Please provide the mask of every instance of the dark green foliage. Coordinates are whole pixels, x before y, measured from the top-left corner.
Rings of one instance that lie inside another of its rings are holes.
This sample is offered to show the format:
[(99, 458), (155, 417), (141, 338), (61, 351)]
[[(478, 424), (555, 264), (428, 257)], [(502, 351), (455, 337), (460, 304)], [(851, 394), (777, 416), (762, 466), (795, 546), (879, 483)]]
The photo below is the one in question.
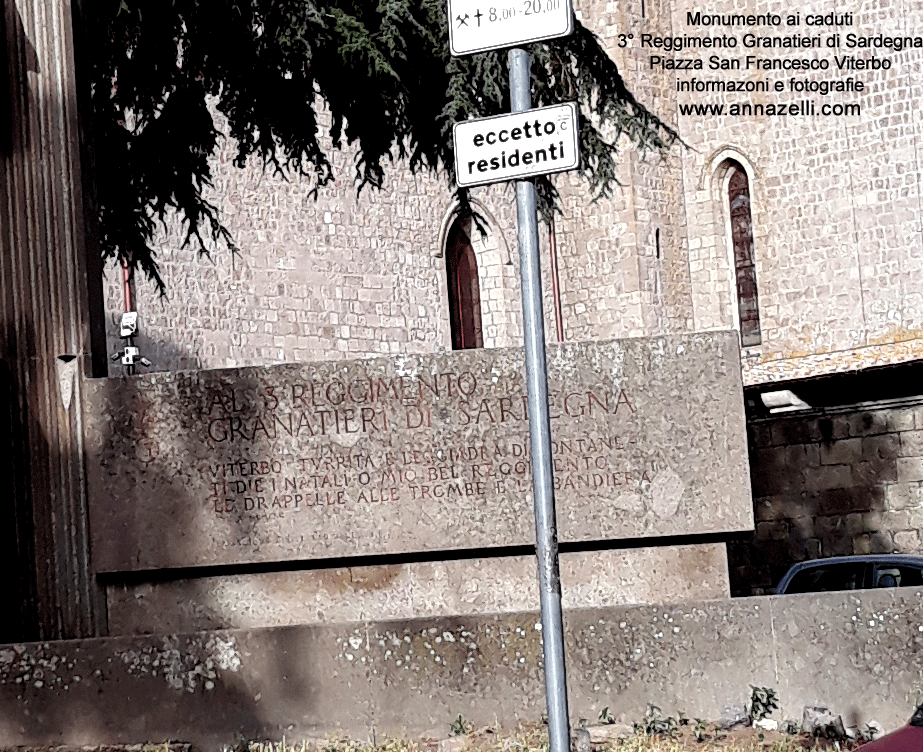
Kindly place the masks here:
[(750, 725), (756, 722), (769, 717), (779, 706), (778, 699), (778, 695), (774, 689), (763, 687), (758, 687), (751, 685), (751, 695), (748, 707), (748, 713)]
[[(185, 223), (186, 243), (206, 254), (219, 243), (235, 246), (216, 209), (202, 197), (212, 178), (208, 160), (221, 141), (207, 102), (226, 118), (240, 166), (253, 157), (275, 173), (310, 177), (316, 189), (334, 178), (323, 144), (327, 128), (335, 148), (350, 143), (358, 148), (355, 177), (358, 187), (383, 187), (386, 169), (395, 159), (404, 160), (412, 171), (444, 172), (448, 188), (454, 189), (451, 129), (455, 121), (509, 111), (506, 53), (501, 51), (460, 58), (449, 57), (445, 0), (332, 1), (318, 4), (305, 0), (100, 0), (87, 4), (85, 55), (91, 78), (102, 252), (106, 258), (119, 257), (163, 286), (150, 242), (157, 225), (173, 209)], [(594, 195), (606, 195), (616, 183), (615, 139), (624, 132), (641, 148), (666, 149), (677, 135), (635, 100), (595, 36), (578, 22), (571, 38), (532, 46), (533, 107), (579, 100), (584, 114), (581, 126), (582, 167)], [(537, 181), (541, 208), (546, 217), (552, 212), (557, 195), (550, 180)], [(468, 204), (466, 191), (456, 191), (463, 207)], [(330, 114), (317, 112), (321, 99)]]
[(653, 736), (661, 736), (672, 737), (676, 736), (680, 723), (676, 718), (670, 717), (662, 717), (660, 708), (654, 705), (649, 704), (642, 722), (633, 724), (636, 735)]

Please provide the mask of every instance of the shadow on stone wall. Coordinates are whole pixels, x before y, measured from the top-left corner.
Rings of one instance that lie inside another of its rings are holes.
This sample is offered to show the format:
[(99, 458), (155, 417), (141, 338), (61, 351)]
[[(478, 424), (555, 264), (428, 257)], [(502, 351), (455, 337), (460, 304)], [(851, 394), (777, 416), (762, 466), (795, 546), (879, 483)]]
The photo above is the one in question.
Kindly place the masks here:
[(732, 594), (738, 596), (771, 592), (791, 565), (799, 561), (839, 555), (920, 551), (923, 510), (923, 407), (908, 406), (877, 409), (863, 409), (809, 417), (763, 420), (749, 423), (748, 436), (756, 529), (752, 535), (727, 543)]
[[(204, 750), (227, 749), (242, 737), (296, 741), (346, 731), (356, 740), (397, 733), (444, 738), (458, 713), (477, 726), (512, 727), (519, 721), (538, 721), (544, 709), (537, 612), (214, 632), (180, 636), (141, 636), (27, 645), (21, 652), (0, 648), (0, 746), (128, 743), (181, 738)], [(799, 718), (804, 705), (822, 703), (857, 726), (876, 720), (889, 729), (905, 724), (921, 693), (921, 591), (914, 588), (661, 605), (570, 610), (564, 616), (571, 718), (595, 719), (606, 706), (623, 723), (640, 720), (650, 702), (670, 716), (682, 711), (693, 717), (718, 718), (725, 707), (742, 703), (751, 685), (775, 687), (782, 706), (775, 718)], [(14, 681), (30, 659), (46, 665), (42, 687)], [(72, 682), (69, 692), (54, 690), (58, 678)]]
[[(212, 694), (225, 717), (196, 719), (183, 709), (176, 710), (182, 724), (201, 724), (205, 733), (213, 726), (226, 730), (230, 717), (240, 739), (266, 738), (267, 734), (282, 737), (286, 729), (268, 724), (261, 711), (260, 699), (242, 683), (217, 679), (223, 672), (232, 677), (241, 659), (241, 651), (233, 635), (213, 632), (196, 635), (161, 635), (155, 643), (142, 641), (117, 653), (123, 665), (98, 667), (102, 674), (93, 680), (101, 683), (126, 672), (171, 686), (180, 707), (187, 693)], [(122, 375), (86, 383), (88, 387), (105, 390), (104, 413), (96, 418), (87, 415), (87, 424), (93, 426), (88, 435), (88, 467), (102, 458), (103, 478), (106, 468), (125, 462), (146, 468), (142, 482), (150, 484), (149, 495), (155, 500), (163, 487), (175, 493), (177, 478), (181, 479), (197, 449), (188, 438), (195, 434), (190, 430), (157, 439), (156, 413), (140, 385), (145, 375)], [(132, 514), (107, 519), (107, 528), (92, 530), (94, 561), (107, 560), (143, 561), (142, 547), (170, 548), (178, 562), (194, 559), (200, 543), (190, 534), (166, 539), (155, 530), (134, 531)], [(166, 579), (189, 578), (190, 603), (220, 609), (209, 589), (197, 585), (210, 572), (208, 567), (172, 569), (142, 569), (133, 572), (101, 571), (97, 563), (93, 570), (107, 597), (126, 582), (162, 581)], [(60, 740), (70, 743), (114, 743), (118, 738), (109, 735), (112, 723), (104, 718), (82, 717), (69, 726), (63, 717)], [(195, 530), (196, 515), (208, 514), (211, 500), (187, 496), (165, 510), (172, 518), (170, 529)], [(89, 500), (91, 525), (100, 517), (91, 511), (104, 505), (116, 509), (124, 508), (128, 496), (115, 472)], [(268, 647), (264, 658), (268, 670), (281, 677), (290, 673), (298, 655), (282, 638)], [(180, 397), (176, 406), (181, 410), (191, 403), (181, 397), (195, 389), (195, 372), (165, 374)], [(177, 363), (195, 358), (173, 343), (161, 343), (160, 350)], [(136, 714), (139, 729), (144, 726), (147, 711), (141, 703), (123, 711)], [(238, 379), (235, 389), (246, 395), (255, 392), (257, 384)], [(42, 707), (50, 707), (47, 696), (34, 700)], [(184, 419), (190, 424), (201, 416), (188, 412)], [(237, 534), (243, 535), (247, 528), (238, 520)], [(59, 686), (48, 688), (50, 692), (61, 692)], [(140, 736), (134, 741), (148, 741)], [(0, 654), (0, 676), (3, 668)]]
[[(20, 398), (13, 370), (8, 359), (9, 349), (8, 345), (0, 362), (0, 468), (0, 476), (6, 480), (7, 489), (0, 507), (0, 566), (5, 573), (2, 599), (6, 602), (5, 618), (0, 621), (0, 642), (9, 642), (19, 639), (38, 639), (40, 633), (37, 622), (36, 605), (37, 573), (34, 566), (34, 526), (27, 480), (28, 455), (24, 450), (22, 439), (24, 428), (19, 409)], [(10, 335), (8, 327), (6, 338), (9, 343)]]

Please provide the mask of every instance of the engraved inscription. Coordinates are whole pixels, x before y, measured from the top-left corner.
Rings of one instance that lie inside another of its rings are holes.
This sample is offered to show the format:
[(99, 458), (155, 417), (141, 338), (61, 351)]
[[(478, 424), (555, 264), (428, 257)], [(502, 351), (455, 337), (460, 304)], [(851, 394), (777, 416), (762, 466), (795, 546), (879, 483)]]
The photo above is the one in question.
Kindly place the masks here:
[[(421, 501), (446, 501), (483, 498), (497, 494), (528, 494), (531, 490), (531, 464), (528, 444), (521, 440), (496, 440), (468, 446), (436, 448), (414, 445), (412, 436), (432, 430), (435, 422), (441, 428), (516, 426), (518, 439), (528, 425), (527, 401), (519, 388), (498, 396), (499, 383), (490, 383), (490, 394), (480, 387), (481, 375), (466, 371), (410, 377), (335, 379), (268, 386), (245, 397), (233, 389), (208, 391), (202, 398), (202, 416), (208, 441), (242, 455), (240, 459), (210, 466), (213, 513), (230, 518), (239, 526), (294, 515), (336, 514), (342, 507)], [(615, 489), (640, 491), (651, 481), (652, 466), (629, 456), (637, 444), (633, 437), (590, 435), (553, 441), (555, 490), (588, 490)], [(626, 388), (598, 388), (549, 392), (550, 418), (556, 422), (578, 419), (597, 420), (636, 412)], [(275, 444), (353, 434), (367, 435), (397, 430), (410, 437), (409, 446), (375, 452), (364, 450), (341, 451), (333, 443), (315, 443), (313, 452), (303, 457), (279, 452)]]
[[(521, 350), (485, 350), (452, 354), (168, 374), (92, 383), (88, 468), (90, 472), (95, 565), (102, 571), (241, 562), (274, 561), (524, 544), (532, 541), (532, 462)], [(554, 482), (562, 540), (589, 540), (740, 529), (750, 523), (745, 502), (732, 515), (700, 514), (703, 508), (727, 506), (726, 499), (749, 499), (736, 344), (732, 335), (712, 334), (606, 343), (577, 343), (549, 350), (549, 394)]]

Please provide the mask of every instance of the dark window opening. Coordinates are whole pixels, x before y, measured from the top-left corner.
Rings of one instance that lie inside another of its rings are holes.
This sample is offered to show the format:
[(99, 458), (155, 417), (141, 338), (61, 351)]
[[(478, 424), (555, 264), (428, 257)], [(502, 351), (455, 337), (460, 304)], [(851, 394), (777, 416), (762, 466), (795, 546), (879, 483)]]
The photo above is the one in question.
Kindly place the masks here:
[(754, 253), (753, 233), (749, 187), (747, 175), (741, 164), (732, 161), (730, 169), (731, 174), (728, 186), (728, 196), (731, 219), (732, 243), (733, 247), (740, 327), (741, 345), (746, 346), (761, 344), (761, 335), (758, 306), (758, 297)]
[(470, 238), (470, 217), (456, 219), (448, 235), (446, 253), (447, 278), (452, 344), (453, 349), (481, 348), (483, 344), (477, 264)]

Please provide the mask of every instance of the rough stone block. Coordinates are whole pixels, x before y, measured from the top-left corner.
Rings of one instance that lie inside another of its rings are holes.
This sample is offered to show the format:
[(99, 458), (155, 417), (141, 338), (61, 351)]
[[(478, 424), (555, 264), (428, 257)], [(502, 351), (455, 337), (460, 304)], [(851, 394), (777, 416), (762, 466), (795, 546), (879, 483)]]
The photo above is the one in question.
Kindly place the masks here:
[(855, 536), (868, 532), (866, 517), (860, 513), (852, 513), (845, 516), (845, 529), (847, 534)]
[(846, 535), (842, 532), (827, 534), (822, 540), (822, 550), (823, 556), (838, 556), (849, 555), (860, 552), (855, 550), (853, 543), (853, 539)]
[(764, 447), (772, 445), (772, 423), (767, 423), (754, 423), (748, 424), (748, 439), (750, 446), (757, 447)]
[(915, 429), (915, 416), (913, 408), (896, 408), (891, 411), (891, 422), (892, 430), (901, 432)]
[(869, 534), (870, 544), (870, 552), (875, 554), (882, 553), (891, 553), (894, 549), (894, 543), (891, 534), (885, 531), (877, 531)]
[(754, 496), (775, 496), (791, 490), (798, 477), (786, 463), (786, 456), (785, 447), (778, 446), (758, 449), (751, 453), (750, 473), (753, 492)]
[[(213, 371), (169, 373), (87, 382), (86, 425), (93, 564), (97, 572), (431, 551), (529, 544), (534, 541), (528, 432), (521, 349), (492, 349), (441, 355)], [(753, 526), (737, 340), (733, 332), (549, 347), (548, 362), (558, 528), (563, 542), (743, 530)]]
[(852, 545), (852, 553), (859, 555), (866, 555), (872, 552), (871, 538), (870, 534), (866, 533), (853, 538)]
[(850, 414), (847, 419), (849, 426), (849, 436), (866, 436), (875, 434), (885, 433), (892, 429), (890, 418), (888, 411), (869, 411)]
[(910, 531), (898, 531), (893, 534), (895, 551), (903, 553), (916, 553), (920, 551), (921, 545), (920, 533), (917, 529)]
[(769, 522), (757, 522), (755, 534), (757, 539), (782, 540), (787, 540), (789, 536), (789, 525), (787, 521), (783, 520), (777, 520)]
[(897, 459), (898, 482), (902, 483), (907, 483), (923, 481), (923, 457), (902, 457)]
[(850, 437), (849, 423), (847, 416), (839, 415), (826, 418), (821, 418), (816, 421), (816, 430), (818, 435), (812, 435), (812, 440), (827, 441), (833, 441)]
[(865, 437), (861, 438), (862, 459), (870, 461), (890, 461), (903, 454), (903, 438), (909, 431), (898, 434), (884, 434)]
[(819, 736), (825, 738), (841, 739), (845, 737), (845, 728), (841, 716), (831, 713), (828, 707), (806, 706), (804, 709), (801, 729), (803, 733), (814, 736)]
[(816, 468), (808, 468), (803, 471), (803, 487), (806, 492), (814, 492), (832, 489), (844, 489), (852, 486), (852, 474), (850, 465), (829, 465)]
[(761, 521), (775, 520), (785, 516), (781, 508), (784, 502), (781, 500), (785, 497), (765, 497), (754, 499), (754, 519), (757, 524)]
[(822, 548), (821, 541), (816, 538), (811, 538), (805, 541), (805, 546), (807, 554), (805, 558), (813, 560), (814, 559), (821, 558), (822, 554)]
[(801, 561), (817, 557), (813, 556), (820, 542), (813, 538), (807, 538), (801, 535), (793, 534), (788, 540), (789, 548), (789, 552), (792, 562)]
[(595, 725), (587, 726), (586, 730), (589, 735), (590, 742), (595, 745), (612, 744), (631, 738), (634, 734), (634, 730), (633, 726), (623, 723), (610, 723), (612, 724)]
[(790, 494), (783, 494), (778, 496), (760, 498), (754, 500), (754, 512), (756, 521), (766, 521), (795, 518), (804, 515), (804, 503), (800, 495)]
[(830, 442), (826, 442), (820, 445), (820, 457), (822, 465), (833, 465), (850, 464), (858, 461), (863, 457), (862, 444), (862, 439), (856, 438), (851, 438)]
[(914, 456), (919, 457), (923, 456), (923, 430), (913, 430), (911, 431), (903, 431), (899, 433), (900, 451), (900, 456), (906, 457), (910, 457)]
[(816, 443), (798, 445), (800, 452), (798, 458), (803, 467), (817, 467), (822, 464), (821, 459), (820, 445)]
[(772, 437), (773, 443), (778, 445), (801, 444), (809, 443), (814, 440), (811, 433), (809, 422), (803, 419), (782, 419), (772, 425)]
[(896, 511), (909, 509), (923, 506), (923, 489), (919, 483), (899, 483), (886, 486), (886, 492), (887, 508)]
[(870, 487), (893, 483), (898, 480), (897, 464), (896, 460), (884, 460), (866, 461), (855, 463), (852, 467), (852, 477), (853, 485)]

